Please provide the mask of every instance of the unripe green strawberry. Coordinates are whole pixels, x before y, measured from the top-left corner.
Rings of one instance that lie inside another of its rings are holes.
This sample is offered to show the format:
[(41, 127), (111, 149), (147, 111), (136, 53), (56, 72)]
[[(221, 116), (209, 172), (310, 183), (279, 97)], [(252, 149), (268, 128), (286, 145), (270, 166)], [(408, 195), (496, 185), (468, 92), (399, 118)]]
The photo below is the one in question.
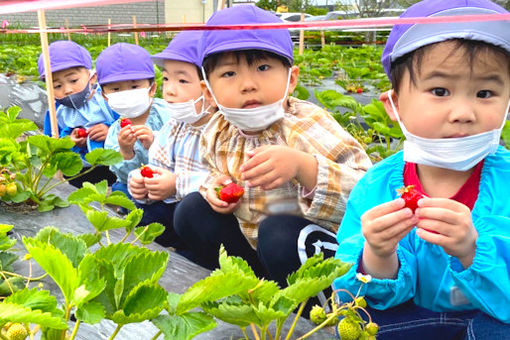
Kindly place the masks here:
[(316, 324), (320, 324), (326, 320), (326, 315), (325, 311), (322, 307), (318, 305), (314, 305), (311, 310), (310, 313), (310, 320)]
[(365, 297), (359, 297), (355, 299), (355, 304), (360, 307), (365, 308), (367, 307), (367, 304), (365, 299), (363, 298)]
[(365, 326), (365, 329), (369, 335), (375, 336), (377, 334), (378, 330), (378, 325), (372, 321)]
[(339, 335), (341, 340), (356, 340), (360, 337), (361, 333), (361, 330), (359, 324), (350, 320), (346, 318), (343, 318), (339, 323), (337, 327)]
[(4, 196), (6, 194), (7, 190), (7, 188), (5, 184), (1, 183), (0, 184), (0, 197)]
[(20, 323), (13, 323), (8, 329), (6, 333), (6, 337), (10, 340), (25, 340), (28, 335), (28, 333), (25, 327), (25, 326)]
[(15, 196), (17, 192), (17, 188), (16, 183), (12, 182), (8, 184), (7, 183), (6, 190), (8, 195), (11, 196)]

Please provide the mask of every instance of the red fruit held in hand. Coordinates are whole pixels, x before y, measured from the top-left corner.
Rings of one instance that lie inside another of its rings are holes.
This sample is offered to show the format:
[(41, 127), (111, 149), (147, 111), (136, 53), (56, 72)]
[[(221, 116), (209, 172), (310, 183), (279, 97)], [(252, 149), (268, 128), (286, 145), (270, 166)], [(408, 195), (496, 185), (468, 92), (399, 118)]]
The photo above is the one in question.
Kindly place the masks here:
[(123, 128), (127, 126), (132, 124), (131, 120), (128, 118), (121, 118), (120, 123), (120, 127)]
[(78, 128), (77, 130), (77, 134), (79, 138), (84, 138), (88, 136), (88, 132), (83, 128)]
[(405, 206), (411, 209), (413, 214), (418, 206), (418, 201), (422, 198), (424, 197), (421, 193), (416, 190), (414, 185), (410, 185), (399, 189), (397, 189), (397, 192), (401, 195), (399, 196), (405, 200)]
[(219, 199), (228, 203), (235, 203), (243, 196), (244, 192), (244, 188), (232, 182), (233, 183), (230, 183), (225, 186), (215, 188), (216, 191)]
[(152, 169), (148, 166), (142, 166), (140, 171), (142, 176), (145, 177), (149, 178), (153, 178), (153, 176), (154, 174)]

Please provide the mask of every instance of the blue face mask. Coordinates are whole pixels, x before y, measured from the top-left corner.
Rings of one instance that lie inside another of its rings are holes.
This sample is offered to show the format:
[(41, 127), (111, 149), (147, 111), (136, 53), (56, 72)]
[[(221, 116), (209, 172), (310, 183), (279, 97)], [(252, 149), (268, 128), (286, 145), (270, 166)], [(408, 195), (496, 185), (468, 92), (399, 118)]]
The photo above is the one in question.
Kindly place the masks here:
[(62, 98), (60, 99), (55, 99), (57, 103), (58, 103), (67, 107), (71, 108), (78, 109), (84, 106), (84, 105), (87, 101), (90, 95), (92, 88), (92, 86), (88, 82), (86, 87), (81, 91)]

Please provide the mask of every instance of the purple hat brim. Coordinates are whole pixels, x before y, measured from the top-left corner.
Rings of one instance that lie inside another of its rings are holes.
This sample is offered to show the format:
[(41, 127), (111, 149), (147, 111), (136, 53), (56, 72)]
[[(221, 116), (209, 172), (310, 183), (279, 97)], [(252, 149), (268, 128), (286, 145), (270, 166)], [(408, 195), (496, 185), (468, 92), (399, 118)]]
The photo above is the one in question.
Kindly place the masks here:
[[(68, 62), (70, 63), (66, 63), (60, 64), (56, 67), (53, 69), (51, 69), (51, 73), (52, 73), (68, 69), (76, 67), (82, 67), (87, 69), (91, 69), (84, 65), (82, 64), (84, 63), (74, 62)], [(38, 79), (40, 80), (44, 80), (45, 78), (45, 74), (41, 74)]]
[(272, 44), (266, 44), (261, 41), (246, 40), (246, 41), (227, 42), (223, 44), (217, 45), (214, 48), (206, 50), (204, 57), (204, 59), (213, 54), (226, 52), (230, 52), (244, 50), (261, 50), (268, 51), (281, 56), (289, 60), (290, 64), (293, 64), (293, 58), (294, 57), (282, 54), (281, 50), (276, 50)]
[(189, 61), (189, 57), (173, 52), (162, 52), (157, 54), (156, 54), (151, 57), (153, 61), (157, 66), (162, 67), (165, 60), (172, 60), (184, 62), (189, 63), (195, 65), (199, 67), (201, 66), (190, 60)]
[(155, 77), (155, 75), (154, 74), (135, 72), (137, 73), (128, 73), (116, 74), (106, 77), (102, 78), (99, 84), (102, 85), (110, 83), (124, 81), (137, 80), (150, 79)]

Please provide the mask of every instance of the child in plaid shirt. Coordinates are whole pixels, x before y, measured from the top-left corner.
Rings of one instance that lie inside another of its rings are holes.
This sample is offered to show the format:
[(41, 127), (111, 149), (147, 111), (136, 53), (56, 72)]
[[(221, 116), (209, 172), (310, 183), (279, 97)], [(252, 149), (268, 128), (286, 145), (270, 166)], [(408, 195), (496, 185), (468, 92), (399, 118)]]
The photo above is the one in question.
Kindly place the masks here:
[[(229, 254), (243, 257), (258, 274), (277, 281), (284, 287), (286, 276), (301, 265), (300, 257), (308, 255), (298, 252), (298, 241), (309, 236), (321, 241), (325, 247), (319, 247), (318, 251), (331, 248), (328, 256), (333, 256), (336, 248), (335, 235), (337, 224), (341, 219), (350, 190), (371, 164), (362, 147), (325, 111), (314, 104), (289, 97), (297, 84), (299, 68), (292, 65), (293, 57), (292, 43), (287, 29), (262, 30), (204, 31), (201, 41), (204, 79), (202, 86), (205, 95), (219, 110), (210, 120), (201, 139), (200, 152), (211, 173), (198, 193), (194, 193), (184, 198), (175, 212), (175, 227), (178, 234), (200, 258), (200, 263), (211, 268), (217, 266), (219, 245), (223, 244)], [(217, 12), (208, 20), (207, 25), (259, 23), (277, 23), (282, 21), (273, 14), (251, 5), (240, 5)], [(244, 187), (245, 193), (240, 201), (228, 204), (217, 197), (215, 188), (232, 181)], [(305, 240), (302, 252), (307, 248), (309, 255), (317, 250)]]
[(207, 176), (209, 170), (202, 164), (199, 154), (199, 141), (203, 130), (211, 115), (209, 111), (210, 107), (202, 95), (200, 84), (200, 72), (197, 47), (201, 32), (186, 31), (180, 33), (173, 38), (166, 49), (152, 57), (154, 63), (162, 68), (163, 78), (163, 96), (172, 118), (163, 126), (149, 150), (149, 165), (154, 171), (154, 178), (141, 177), (140, 169), (132, 170), (127, 186), (133, 198), (138, 201), (137, 205), (145, 211), (140, 225), (158, 222), (166, 227), (165, 232), (156, 239), (159, 244), (172, 247), (185, 256), (190, 256), (189, 252), (184, 251), (184, 246), (174, 231), (173, 224), (173, 213), (180, 200), (187, 194), (199, 190), (200, 186)]

